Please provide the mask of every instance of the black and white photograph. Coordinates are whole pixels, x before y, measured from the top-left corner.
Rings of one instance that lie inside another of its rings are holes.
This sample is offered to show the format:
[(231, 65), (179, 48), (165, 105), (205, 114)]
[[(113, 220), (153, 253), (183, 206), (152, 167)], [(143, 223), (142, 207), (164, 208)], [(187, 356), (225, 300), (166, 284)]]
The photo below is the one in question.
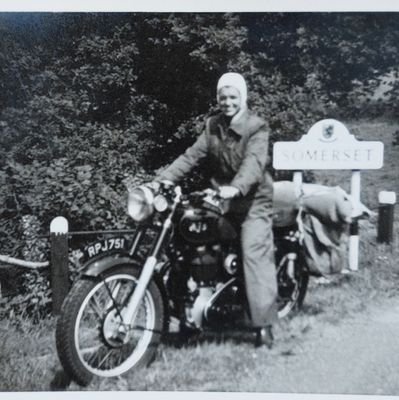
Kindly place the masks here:
[(399, 205), (399, 13), (394, 11), (163, 11), (44, 11), (0, 11), (0, 395), (12, 392), (109, 392), (210, 393), (350, 395), (399, 396)]

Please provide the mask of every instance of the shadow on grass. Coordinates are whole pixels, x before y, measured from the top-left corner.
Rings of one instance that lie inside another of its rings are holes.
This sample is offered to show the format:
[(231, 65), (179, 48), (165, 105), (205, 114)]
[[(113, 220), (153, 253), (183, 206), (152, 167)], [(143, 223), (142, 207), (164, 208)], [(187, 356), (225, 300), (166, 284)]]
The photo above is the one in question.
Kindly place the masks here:
[(195, 331), (180, 333), (169, 333), (165, 334), (162, 340), (163, 344), (177, 349), (195, 347), (200, 344), (209, 343), (222, 344), (227, 342), (231, 342), (235, 344), (253, 344), (255, 339), (255, 333), (253, 329), (243, 328), (234, 330), (230, 329), (202, 331)]
[(62, 391), (67, 389), (70, 385), (72, 381), (72, 380), (69, 376), (63, 369), (60, 369), (56, 371), (54, 376), (50, 383), (49, 388), (52, 391)]
[(321, 314), (324, 312), (324, 308), (319, 304), (304, 304), (302, 309), (301, 312), (302, 313), (307, 315), (311, 315), (315, 316), (316, 315)]

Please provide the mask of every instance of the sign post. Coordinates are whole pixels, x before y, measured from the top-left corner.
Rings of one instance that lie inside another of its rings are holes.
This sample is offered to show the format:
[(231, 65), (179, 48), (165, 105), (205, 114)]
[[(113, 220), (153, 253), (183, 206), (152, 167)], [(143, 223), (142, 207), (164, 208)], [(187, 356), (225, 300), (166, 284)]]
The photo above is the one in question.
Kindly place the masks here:
[[(351, 223), (350, 227), (349, 250), (349, 269), (353, 271), (358, 271), (359, 246), (359, 232), (358, 221), (356, 220)], [(360, 202), (361, 188), (361, 178), (359, 170), (353, 170), (351, 178), (351, 195), (356, 202)]]
[(390, 244), (393, 240), (393, 233), (394, 209), (396, 202), (396, 193), (388, 191), (381, 191), (378, 196), (379, 204), (378, 223), (378, 227), (377, 242)]
[[(355, 201), (360, 201), (361, 183), (360, 170), (367, 169), (378, 169), (382, 167), (384, 146), (382, 142), (374, 141), (358, 141), (341, 122), (333, 119), (326, 119), (317, 122), (310, 129), (307, 134), (303, 135), (299, 141), (293, 142), (276, 142), (273, 149), (273, 165), (274, 169), (292, 170), (296, 171), (303, 170), (352, 170), (351, 185), (351, 195)], [(354, 271), (358, 270), (359, 239), (357, 222), (353, 222), (350, 228), (349, 255), (349, 268)], [(301, 184), (300, 172), (294, 172), (294, 180), (297, 184)]]
[(50, 227), (51, 249), (51, 277), (52, 299), (52, 303), (53, 313), (56, 315), (60, 313), (62, 303), (69, 289), (68, 256), (68, 221), (63, 217), (56, 217), (51, 222)]

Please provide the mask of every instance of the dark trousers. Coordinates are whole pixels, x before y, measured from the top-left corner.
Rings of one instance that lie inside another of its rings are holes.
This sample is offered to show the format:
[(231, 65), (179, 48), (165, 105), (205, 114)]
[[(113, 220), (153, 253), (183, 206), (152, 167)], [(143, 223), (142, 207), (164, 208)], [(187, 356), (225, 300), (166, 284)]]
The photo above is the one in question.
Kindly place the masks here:
[(258, 191), (252, 200), (245, 199), (244, 201), (232, 202), (229, 212), (234, 218), (243, 221), (241, 225), (241, 242), (243, 258), (243, 265), (246, 290), (251, 316), (252, 325), (255, 328), (273, 324), (277, 319), (277, 284), (272, 225), (272, 197), (270, 189)]
[(241, 236), (243, 259), (243, 265), (246, 291), (250, 309), (252, 323), (254, 327), (260, 327), (273, 324), (277, 318), (277, 286), (272, 227), (272, 222), (271, 213), (262, 215), (259, 215), (259, 210), (254, 206), (250, 211), (242, 226)]

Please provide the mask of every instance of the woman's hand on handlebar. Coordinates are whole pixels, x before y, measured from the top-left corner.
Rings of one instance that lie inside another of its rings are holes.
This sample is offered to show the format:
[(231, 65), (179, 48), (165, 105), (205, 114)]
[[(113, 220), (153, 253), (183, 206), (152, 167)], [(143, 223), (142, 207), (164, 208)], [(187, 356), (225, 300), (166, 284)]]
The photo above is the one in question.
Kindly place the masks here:
[(158, 179), (151, 181), (146, 183), (145, 186), (149, 187), (151, 189), (156, 193), (157, 193), (160, 191), (161, 187), (166, 188), (175, 186), (173, 185), (175, 184), (171, 181), (167, 180), (156, 180)]
[(223, 199), (231, 199), (235, 197), (239, 196), (240, 192), (239, 189), (233, 186), (220, 186), (219, 189), (219, 196)]

